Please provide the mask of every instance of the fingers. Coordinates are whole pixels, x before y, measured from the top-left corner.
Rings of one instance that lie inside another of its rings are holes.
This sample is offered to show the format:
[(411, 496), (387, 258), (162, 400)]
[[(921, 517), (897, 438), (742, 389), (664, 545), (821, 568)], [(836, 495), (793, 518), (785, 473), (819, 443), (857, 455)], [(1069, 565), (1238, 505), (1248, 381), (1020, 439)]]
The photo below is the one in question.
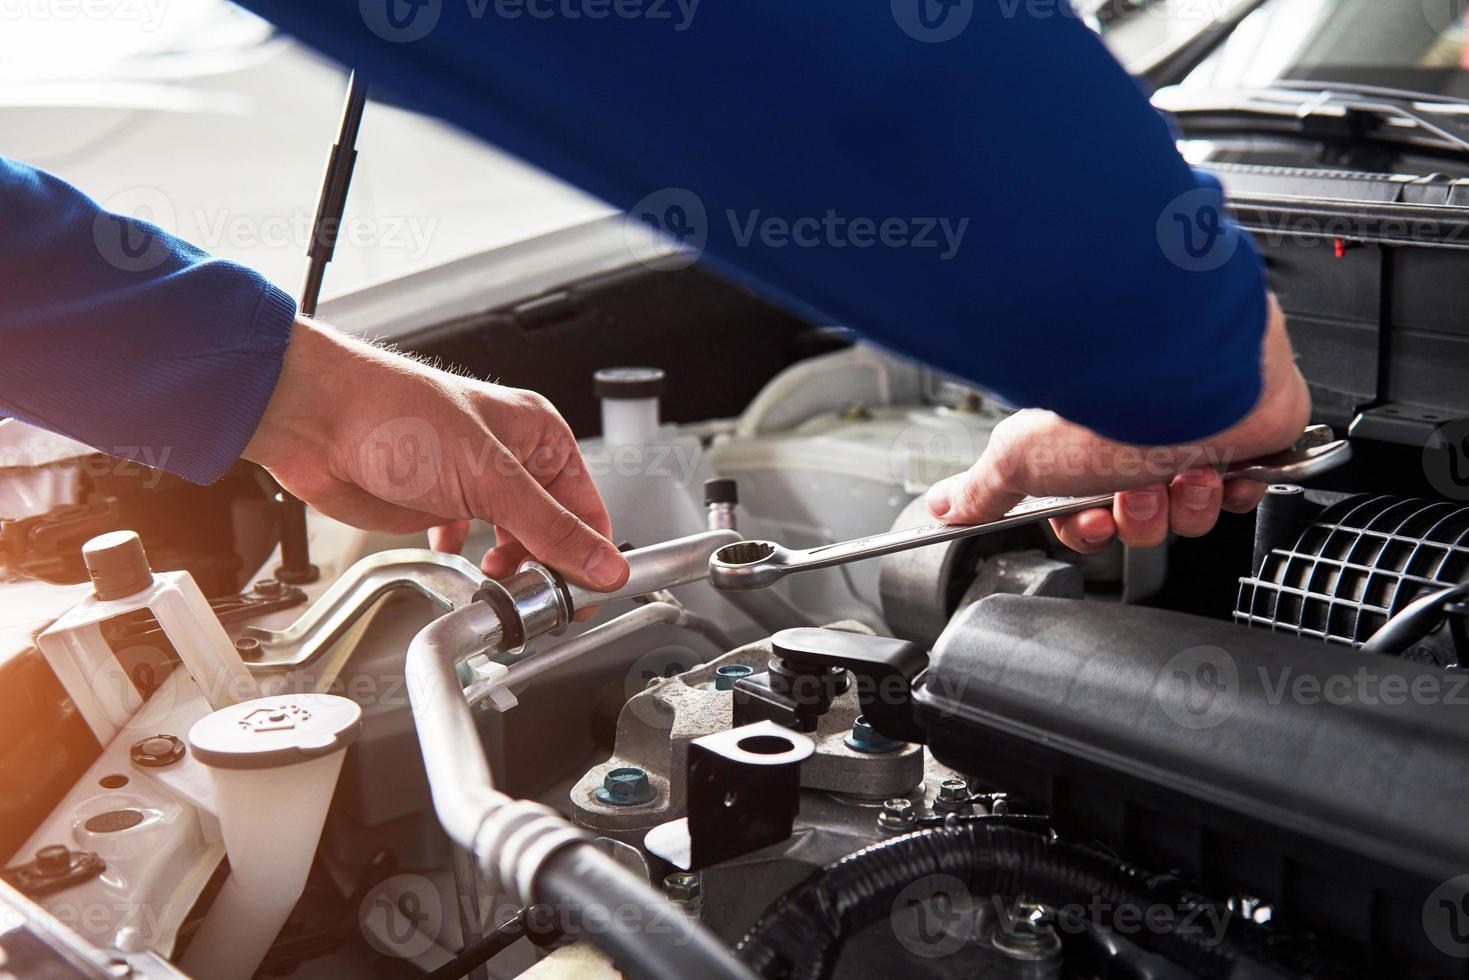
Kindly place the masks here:
[(1051, 524), (1058, 537), (1065, 546), (1083, 555), (1094, 554), (1106, 548), (1116, 536), (1117, 528), (1111, 510), (1095, 508), (1080, 513), (1052, 520)]
[(992, 463), (992, 454), (988, 451), (967, 473), (941, 481), (930, 488), (926, 500), (929, 511), (936, 518), (950, 524), (974, 524), (998, 518), (1024, 498), (1023, 494), (1006, 489)]
[(577, 584), (600, 591), (614, 591), (626, 581), (630, 571), (626, 560), (611, 543), (579, 517), (559, 503), (527, 473), (522, 470), (521, 478), (511, 480), (503, 492), (514, 498), (514, 507), (502, 508), (503, 515), (494, 518), (497, 527), (503, 527), (538, 560)]
[(1169, 530), (1170, 511), (1168, 487), (1162, 483), (1120, 493), (1114, 497), (1113, 516), (1117, 529), (1117, 536), (1128, 546), (1136, 548), (1150, 548), (1159, 546), (1166, 540)]
[(1200, 537), (1211, 531), (1217, 522), (1224, 495), (1223, 481), (1214, 469), (1193, 469), (1177, 476), (1169, 485), (1170, 523), (1173, 531), (1180, 536), (1190, 538)]
[(1223, 509), (1235, 513), (1249, 513), (1257, 507), (1263, 498), (1267, 489), (1264, 484), (1242, 480), (1232, 480), (1225, 484), (1223, 492)]
[(470, 522), (466, 520), (456, 520), (428, 528), (429, 547), (435, 551), (448, 554), (458, 554), (462, 551), (469, 532)]
[(481, 564), (481, 569), (489, 578), (500, 579), (514, 573), (520, 565), (531, 557), (529, 551), (508, 531), (501, 527), (495, 527), (495, 546), (484, 555)]

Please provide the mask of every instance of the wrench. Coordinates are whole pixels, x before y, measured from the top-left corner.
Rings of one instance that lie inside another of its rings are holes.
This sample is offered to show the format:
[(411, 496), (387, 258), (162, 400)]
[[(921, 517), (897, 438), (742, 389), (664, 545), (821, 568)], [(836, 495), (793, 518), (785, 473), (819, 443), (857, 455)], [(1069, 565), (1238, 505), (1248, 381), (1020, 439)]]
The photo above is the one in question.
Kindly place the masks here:
[[(1114, 492), (1089, 496), (1027, 498), (998, 520), (978, 525), (953, 525), (937, 522), (804, 550), (790, 549), (771, 541), (741, 541), (716, 550), (709, 561), (709, 577), (714, 587), (728, 591), (765, 589), (790, 574), (829, 567), (1025, 525), (1098, 507), (1112, 507)], [(1265, 483), (1298, 483), (1347, 463), (1353, 453), (1347, 440), (1337, 440), (1329, 426), (1310, 426), (1291, 449), (1224, 468), (1221, 475), (1227, 480), (1242, 479)]]

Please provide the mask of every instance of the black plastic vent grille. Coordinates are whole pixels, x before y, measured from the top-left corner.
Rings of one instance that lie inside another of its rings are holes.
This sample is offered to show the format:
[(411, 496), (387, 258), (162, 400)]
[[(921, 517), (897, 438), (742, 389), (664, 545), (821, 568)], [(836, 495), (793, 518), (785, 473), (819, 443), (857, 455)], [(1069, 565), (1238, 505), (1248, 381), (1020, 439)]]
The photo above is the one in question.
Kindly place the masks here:
[(1469, 505), (1381, 496), (1356, 496), (1330, 506), (1306, 529), (1292, 549), (1276, 549), (1267, 556), (1255, 578), (1242, 578), (1235, 616), (1236, 621), (1355, 647), (1365, 643), (1388, 619), (1425, 592), (1469, 581)]

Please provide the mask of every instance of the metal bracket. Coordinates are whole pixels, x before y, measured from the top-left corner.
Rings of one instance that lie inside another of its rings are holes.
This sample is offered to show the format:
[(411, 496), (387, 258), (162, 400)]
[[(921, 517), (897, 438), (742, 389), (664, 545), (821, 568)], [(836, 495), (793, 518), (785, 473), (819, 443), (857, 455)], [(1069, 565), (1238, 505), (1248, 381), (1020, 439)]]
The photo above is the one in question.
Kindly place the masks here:
[(655, 827), (644, 840), (649, 851), (685, 871), (707, 867), (789, 838), (800, 803), (800, 765), (816, 751), (811, 738), (767, 721), (697, 738), (689, 744), (687, 793), (688, 817)]

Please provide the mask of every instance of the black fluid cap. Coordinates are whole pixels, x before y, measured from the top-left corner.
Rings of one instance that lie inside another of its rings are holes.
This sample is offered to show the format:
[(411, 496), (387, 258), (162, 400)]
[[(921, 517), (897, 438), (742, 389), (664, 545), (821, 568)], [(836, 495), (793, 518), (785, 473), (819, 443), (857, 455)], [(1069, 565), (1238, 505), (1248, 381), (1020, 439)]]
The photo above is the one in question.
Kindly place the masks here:
[(735, 505), (739, 504), (738, 484), (736, 480), (730, 479), (711, 479), (704, 482), (704, 500), (706, 505), (717, 504), (726, 504)]
[(121, 599), (147, 589), (153, 582), (152, 572), (140, 539), (136, 532), (127, 530), (104, 533), (89, 540), (82, 548), (83, 559), (91, 578), (96, 596), (103, 600)]
[(658, 397), (664, 394), (666, 375), (662, 369), (647, 367), (620, 367), (599, 370), (594, 375), (596, 395), (600, 398), (623, 400), (637, 400)]

